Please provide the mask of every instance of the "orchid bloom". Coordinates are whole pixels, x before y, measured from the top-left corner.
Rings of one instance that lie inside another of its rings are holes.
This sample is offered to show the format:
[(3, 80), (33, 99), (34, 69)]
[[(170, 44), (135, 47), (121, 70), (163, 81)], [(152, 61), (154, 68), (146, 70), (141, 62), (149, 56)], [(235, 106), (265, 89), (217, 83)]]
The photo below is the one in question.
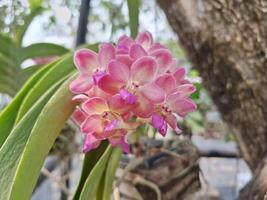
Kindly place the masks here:
[(185, 68), (177, 66), (177, 61), (166, 47), (153, 41), (152, 35), (148, 32), (142, 32), (135, 39), (125, 36), (120, 37), (117, 45), (107, 44), (100, 45), (98, 54), (88, 49), (83, 49), (76, 51), (74, 58), (74, 62), (79, 72), (79, 76), (70, 84), (70, 89), (75, 95), (73, 99), (78, 105), (73, 115), (75, 122), (80, 126), (81, 130), (85, 135), (84, 146), (84, 153), (98, 147), (102, 140), (108, 140), (112, 146), (120, 146), (125, 152), (129, 152), (129, 146), (127, 142), (127, 135), (132, 132), (140, 125), (144, 123), (150, 123), (161, 135), (165, 136), (169, 126), (178, 133), (182, 131), (177, 127), (176, 116), (184, 117), (187, 113), (195, 110), (197, 105), (190, 99), (190, 95), (195, 91), (195, 87), (185, 78)]
[(108, 65), (109, 60), (115, 58), (115, 49), (113, 45), (111, 44), (102, 44), (99, 48), (99, 52), (98, 54), (91, 50), (87, 49), (81, 49), (75, 52), (74, 59), (75, 66), (76, 66), (80, 74), (75, 80), (71, 83), (70, 88), (71, 91), (76, 94), (84, 93), (92, 88), (93, 85), (97, 84), (98, 80), (106, 73), (107, 63)]

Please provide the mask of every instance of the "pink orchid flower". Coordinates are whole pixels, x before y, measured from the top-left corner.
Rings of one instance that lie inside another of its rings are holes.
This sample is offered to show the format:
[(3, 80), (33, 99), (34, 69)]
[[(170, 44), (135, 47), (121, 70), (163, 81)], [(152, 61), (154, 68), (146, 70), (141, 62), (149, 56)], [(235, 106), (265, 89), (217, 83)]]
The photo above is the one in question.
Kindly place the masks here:
[(158, 77), (155, 82), (159, 86), (166, 92), (167, 96), (165, 100), (162, 104), (157, 105), (155, 109), (156, 112), (152, 114), (152, 124), (159, 132), (161, 134), (165, 137), (167, 130), (167, 123), (175, 131), (178, 133), (182, 132), (177, 126), (175, 114), (180, 115), (178, 116), (183, 117), (189, 112), (193, 112), (196, 108), (196, 104), (188, 97), (197, 89), (191, 84), (186, 84), (177, 86), (176, 80), (174, 76), (170, 74), (166, 74)]
[(80, 73), (80, 75), (72, 82), (70, 86), (70, 90), (75, 94), (84, 93), (91, 89), (93, 85), (96, 85), (99, 79), (104, 75), (105, 75), (107, 66), (109, 61), (114, 58), (115, 58), (115, 49), (113, 45), (111, 44), (102, 44), (99, 48), (99, 52), (98, 54), (91, 50), (87, 49), (81, 49), (75, 52), (74, 59), (74, 61), (75, 65)]
[(108, 140), (111, 145), (121, 147), (125, 152), (129, 152), (129, 146), (126, 139), (128, 134), (132, 132), (140, 125), (146, 123), (150, 123), (161, 135), (165, 136), (169, 126), (178, 133), (182, 132), (177, 125), (176, 116), (184, 117), (189, 112), (196, 110), (196, 104), (190, 99), (190, 95), (195, 91), (195, 87), (185, 78), (185, 69), (182, 67), (178, 67), (177, 61), (166, 47), (153, 41), (152, 35), (148, 32), (143, 32), (137, 35), (135, 40), (126, 36), (120, 37), (117, 45), (107, 44), (100, 45), (98, 54), (88, 49), (77, 50), (74, 57), (74, 62), (79, 72), (79, 76), (70, 84), (70, 89), (75, 95), (72, 99), (79, 105), (73, 114), (73, 119), (80, 127), (85, 136), (84, 145), (84, 152), (97, 148), (103, 140)]
[[(102, 77), (99, 81), (98, 86), (103, 90), (108, 93), (113, 94), (120, 94), (121, 98), (131, 105), (138, 103), (137, 109), (134, 109), (135, 113), (140, 116), (146, 115), (151, 111), (149, 110), (144, 111), (140, 108), (140, 104), (158, 103), (163, 102), (165, 98), (165, 94), (163, 90), (157, 85), (152, 81), (155, 79), (157, 71), (157, 66), (156, 62), (154, 58), (150, 56), (143, 56), (135, 61), (130, 67), (118, 61), (114, 60), (109, 63), (107, 71), (108, 73)], [(142, 111), (138, 111), (138, 107)], [(147, 109), (151, 109), (148, 106)]]

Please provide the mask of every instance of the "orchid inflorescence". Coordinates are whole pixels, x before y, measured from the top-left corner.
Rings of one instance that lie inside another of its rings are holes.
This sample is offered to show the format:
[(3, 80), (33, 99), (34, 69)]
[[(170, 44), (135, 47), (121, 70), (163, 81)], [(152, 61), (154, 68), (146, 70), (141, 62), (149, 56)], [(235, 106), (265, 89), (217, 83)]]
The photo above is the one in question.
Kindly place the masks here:
[(88, 49), (81, 49), (76, 51), (74, 57), (74, 62), (79, 72), (79, 76), (70, 84), (70, 89), (75, 95), (73, 100), (80, 103), (73, 115), (74, 120), (79, 124), (81, 130), (85, 135), (83, 151), (87, 152), (98, 147), (103, 140), (108, 140), (112, 146), (120, 146), (124, 152), (129, 152), (129, 146), (126, 138), (127, 134), (134, 132), (138, 126), (147, 123), (152, 125), (162, 136), (166, 135), (169, 126), (177, 133), (181, 132), (177, 125), (177, 121), (176, 116), (184, 117), (187, 113), (196, 110), (196, 104), (190, 99), (190, 95), (195, 91), (195, 87), (189, 81), (184, 78), (185, 74), (185, 68), (177, 66), (177, 61), (166, 47), (158, 43), (153, 42), (153, 38), (149, 32), (142, 32), (135, 39), (125, 36), (120, 37), (117, 45), (106, 43), (99, 45), (99, 52), (97, 53)]

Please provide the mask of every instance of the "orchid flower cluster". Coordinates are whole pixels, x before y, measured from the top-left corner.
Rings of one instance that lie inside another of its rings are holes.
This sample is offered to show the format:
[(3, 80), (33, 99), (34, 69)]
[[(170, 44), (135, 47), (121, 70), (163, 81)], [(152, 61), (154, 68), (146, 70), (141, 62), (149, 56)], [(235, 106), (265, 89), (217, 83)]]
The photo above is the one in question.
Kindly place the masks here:
[(70, 89), (75, 95), (73, 100), (79, 103), (79, 105), (72, 116), (79, 125), (81, 130), (85, 135), (83, 151), (87, 152), (98, 147), (103, 140), (108, 140), (112, 146), (120, 146), (124, 152), (129, 152), (129, 146), (127, 142), (127, 135), (135, 130), (139, 126), (145, 123), (151, 124), (162, 136), (166, 135), (168, 127), (171, 127), (175, 132), (180, 133), (181, 131), (177, 125), (177, 121), (176, 116), (184, 117), (187, 113), (196, 110), (196, 104), (190, 99), (190, 95), (195, 91), (195, 87), (189, 81), (185, 79), (185, 68), (177, 66), (177, 61), (166, 47), (158, 43), (154, 42), (150, 32), (141, 32), (135, 39), (125, 36), (120, 37), (117, 44), (105, 43), (100, 45), (98, 54), (88, 49), (83, 49), (77, 50), (74, 56), (74, 62), (79, 72), (79, 76), (70, 84)]

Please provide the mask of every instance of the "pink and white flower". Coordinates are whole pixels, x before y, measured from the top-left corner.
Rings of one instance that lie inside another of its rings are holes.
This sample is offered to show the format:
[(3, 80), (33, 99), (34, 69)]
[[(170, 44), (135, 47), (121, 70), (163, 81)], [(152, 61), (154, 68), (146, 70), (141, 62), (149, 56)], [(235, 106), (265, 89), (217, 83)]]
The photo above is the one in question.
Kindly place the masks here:
[(169, 126), (178, 133), (181, 132), (177, 125), (176, 116), (184, 117), (187, 113), (195, 110), (197, 105), (190, 99), (190, 95), (195, 91), (195, 87), (185, 79), (185, 68), (177, 66), (177, 61), (166, 47), (153, 41), (152, 35), (148, 32), (142, 32), (137, 36), (135, 40), (126, 36), (120, 37), (117, 45), (107, 44), (100, 45), (98, 54), (88, 49), (81, 49), (77, 51), (74, 56), (74, 62), (79, 72), (79, 76), (70, 84), (70, 90), (76, 95), (73, 99), (79, 105), (73, 115), (74, 119), (85, 135), (84, 148), (84, 153), (98, 147), (102, 140), (108, 140), (112, 146), (120, 146), (125, 152), (129, 152), (129, 146), (127, 142), (127, 135), (135, 130), (139, 125), (149, 122), (161, 135), (165, 136)]

